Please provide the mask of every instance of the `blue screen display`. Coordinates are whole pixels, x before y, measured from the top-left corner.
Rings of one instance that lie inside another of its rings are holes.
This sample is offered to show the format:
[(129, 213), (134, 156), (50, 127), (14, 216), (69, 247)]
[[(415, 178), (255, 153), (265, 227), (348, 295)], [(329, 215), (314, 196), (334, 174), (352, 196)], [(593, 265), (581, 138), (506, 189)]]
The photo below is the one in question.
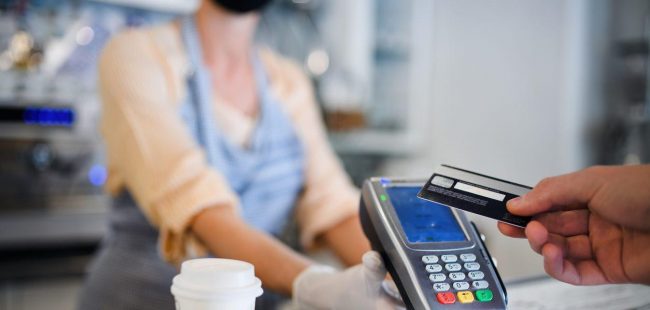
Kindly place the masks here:
[(402, 225), (402, 228), (406, 235), (408, 242), (413, 243), (436, 242), (444, 242), (463, 241), (467, 240), (464, 233), (451, 210), (448, 207), (420, 199), (417, 195), (420, 189), (419, 187), (396, 186), (394, 187), (386, 187), (385, 189)]

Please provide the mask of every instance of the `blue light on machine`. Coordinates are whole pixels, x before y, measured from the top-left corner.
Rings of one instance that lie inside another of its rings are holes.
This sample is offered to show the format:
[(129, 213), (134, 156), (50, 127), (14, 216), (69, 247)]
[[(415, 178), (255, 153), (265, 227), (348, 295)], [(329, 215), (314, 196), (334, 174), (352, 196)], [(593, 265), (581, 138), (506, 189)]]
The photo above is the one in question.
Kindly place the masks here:
[(35, 107), (29, 107), (24, 110), (23, 117), (23, 122), (30, 125), (49, 126), (60, 126), (69, 127), (73, 125), (75, 120), (75, 112), (69, 108), (57, 108)]
[(100, 187), (104, 185), (106, 181), (107, 177), (107, 171), (104, 165), (96, 164), (92, 166), (88, 172), (88, 179), (91, 184), (97, 187)]

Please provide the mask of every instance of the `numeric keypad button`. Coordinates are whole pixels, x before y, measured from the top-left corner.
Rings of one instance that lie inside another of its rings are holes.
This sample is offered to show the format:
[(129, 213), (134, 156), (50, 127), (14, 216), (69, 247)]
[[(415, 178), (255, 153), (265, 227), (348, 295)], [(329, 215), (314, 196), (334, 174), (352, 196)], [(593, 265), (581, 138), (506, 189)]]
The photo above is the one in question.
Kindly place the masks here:
[(476, 289), (483, 289), (488, 288), (489, 284), (488, 282), (483, 280), (478, 280), (480, 281), (474, 281), (472, 282), (472, 286)]
[(427, 272), (432, 273), (436, 273), (442, 271), (442, 265), (438, 264), (433, 264), (429, 265), (425, 265), (427, 266), (425, 268)]
[(470, 286), (468, 282), (454, 282), (453, 285), (454, 289), (457, 290), (465, 290), (469, 289), (469, 285)]
[(449, 274), (449, 279), (451, 279), (453, 281), (461, 281), (465, 279), (465, 274), (461, 272), (453, 272)]
[(472, 262), (476, 261), (476, 255), (471, 253), (465, 253), (467, 254), (462, 254), (460, 255), (460, 259), (464, 262)]
[(445, 269), (450, 272), (454, 272), (462, 270), (461, 269), (461, 265), (457, 263), (450, 263), (452, 264), (447, 264), (445, 265)]
[(447, 291), (450, 289), (450, 285), (447, 283), (441, 282), (443, 283), (434, 283), (433, 286), (433, 290), (437, 292), (442, 292)]
[(422, 256), (422, 262), (426, 264), (434, 264), (438, 262), (439, 260), (438, 256), (434, 255), (424, 255), (426, 256)]
[(429, 278), (431, 282), (442, 282), (446, 280), (446, 275), (442, 273), (437, 273), (429, 275)]
[(457, 257), (456, 255), (442, 255), (441, 258), (442, 261), (446, 263), (452, 263), (456, 262), (458, 258)]
[(480, 264), (473, 262), (467, 262), (469, 263), (465, 263), (464, 266), (466, 270), (471, 271), (479, 270), (480, 268)]
[(480, 280), (484, 278), (484, 273), (481, 271), (469, 271), (468, 274), (469, 278), (473, 280)]

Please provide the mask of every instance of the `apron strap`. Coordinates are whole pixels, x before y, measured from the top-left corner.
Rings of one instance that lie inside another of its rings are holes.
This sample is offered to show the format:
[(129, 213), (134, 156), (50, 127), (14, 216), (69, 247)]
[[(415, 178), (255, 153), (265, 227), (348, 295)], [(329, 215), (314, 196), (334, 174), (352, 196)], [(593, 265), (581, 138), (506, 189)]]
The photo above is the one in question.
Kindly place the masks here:
[(210, 79), (205, 71), (202, 67), (202, 54), (200, 42), (196, 28), (195, 19), (191, 16), (187, 16), (182, 19), (181, 33), (190, 64), (191, 68), (191, 73), (188, 78), (188, 88), (190, 97), (189, 103), (193, 106), (196, 113), (198, 141), (204, 148), (208, 162), (213, 166), (220, 166), (217, 162), (218, 155), (216, 142), (211, 135), (215, 130), (211, 117), (213, 115), (212, 106), (212, 95), (211, 88), (209, 84)]
[[(229, 142), (226, 137), (218, 131), (216, 118), (214, 118), (213, 95), (210, 72), (205, 70), (200, 42), (195, 19), (191, 14), (182, 19), (181, 33), (190, 65), (191, 73), (188, 77), (188, 86), (189, 102), (195, 113), (197, 140), (204, 150), (209, 164), (213, 167), (220, 169), (230, 181), (232, 187), (236, 190), (241, 191), (245, 189), (250, 176), (256, 173), (256, 167), (263, 150), (264, 132), (256, 128), (251, 139), (251, 147), (248, 152)], [(268, 95), (266, 75), (258, 57), (251, 57), (259, 100), (260, 116), (257, 127), (263, 126), (266, 120)], [(235, 172), (231, 169), (235, 163), (233, 161), (237, 162), (239, 170)]]

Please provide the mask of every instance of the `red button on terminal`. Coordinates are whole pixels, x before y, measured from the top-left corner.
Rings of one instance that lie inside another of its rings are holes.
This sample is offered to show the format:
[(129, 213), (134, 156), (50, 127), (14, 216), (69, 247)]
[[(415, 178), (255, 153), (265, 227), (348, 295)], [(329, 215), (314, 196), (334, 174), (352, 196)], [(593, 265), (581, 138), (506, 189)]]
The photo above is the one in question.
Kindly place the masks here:
[(441, 292), (436, 295), (438, 301), (442, 304), (451, 304), (455, 303), (456, 299), (455, 295), (453, 293), (449, 292)]

